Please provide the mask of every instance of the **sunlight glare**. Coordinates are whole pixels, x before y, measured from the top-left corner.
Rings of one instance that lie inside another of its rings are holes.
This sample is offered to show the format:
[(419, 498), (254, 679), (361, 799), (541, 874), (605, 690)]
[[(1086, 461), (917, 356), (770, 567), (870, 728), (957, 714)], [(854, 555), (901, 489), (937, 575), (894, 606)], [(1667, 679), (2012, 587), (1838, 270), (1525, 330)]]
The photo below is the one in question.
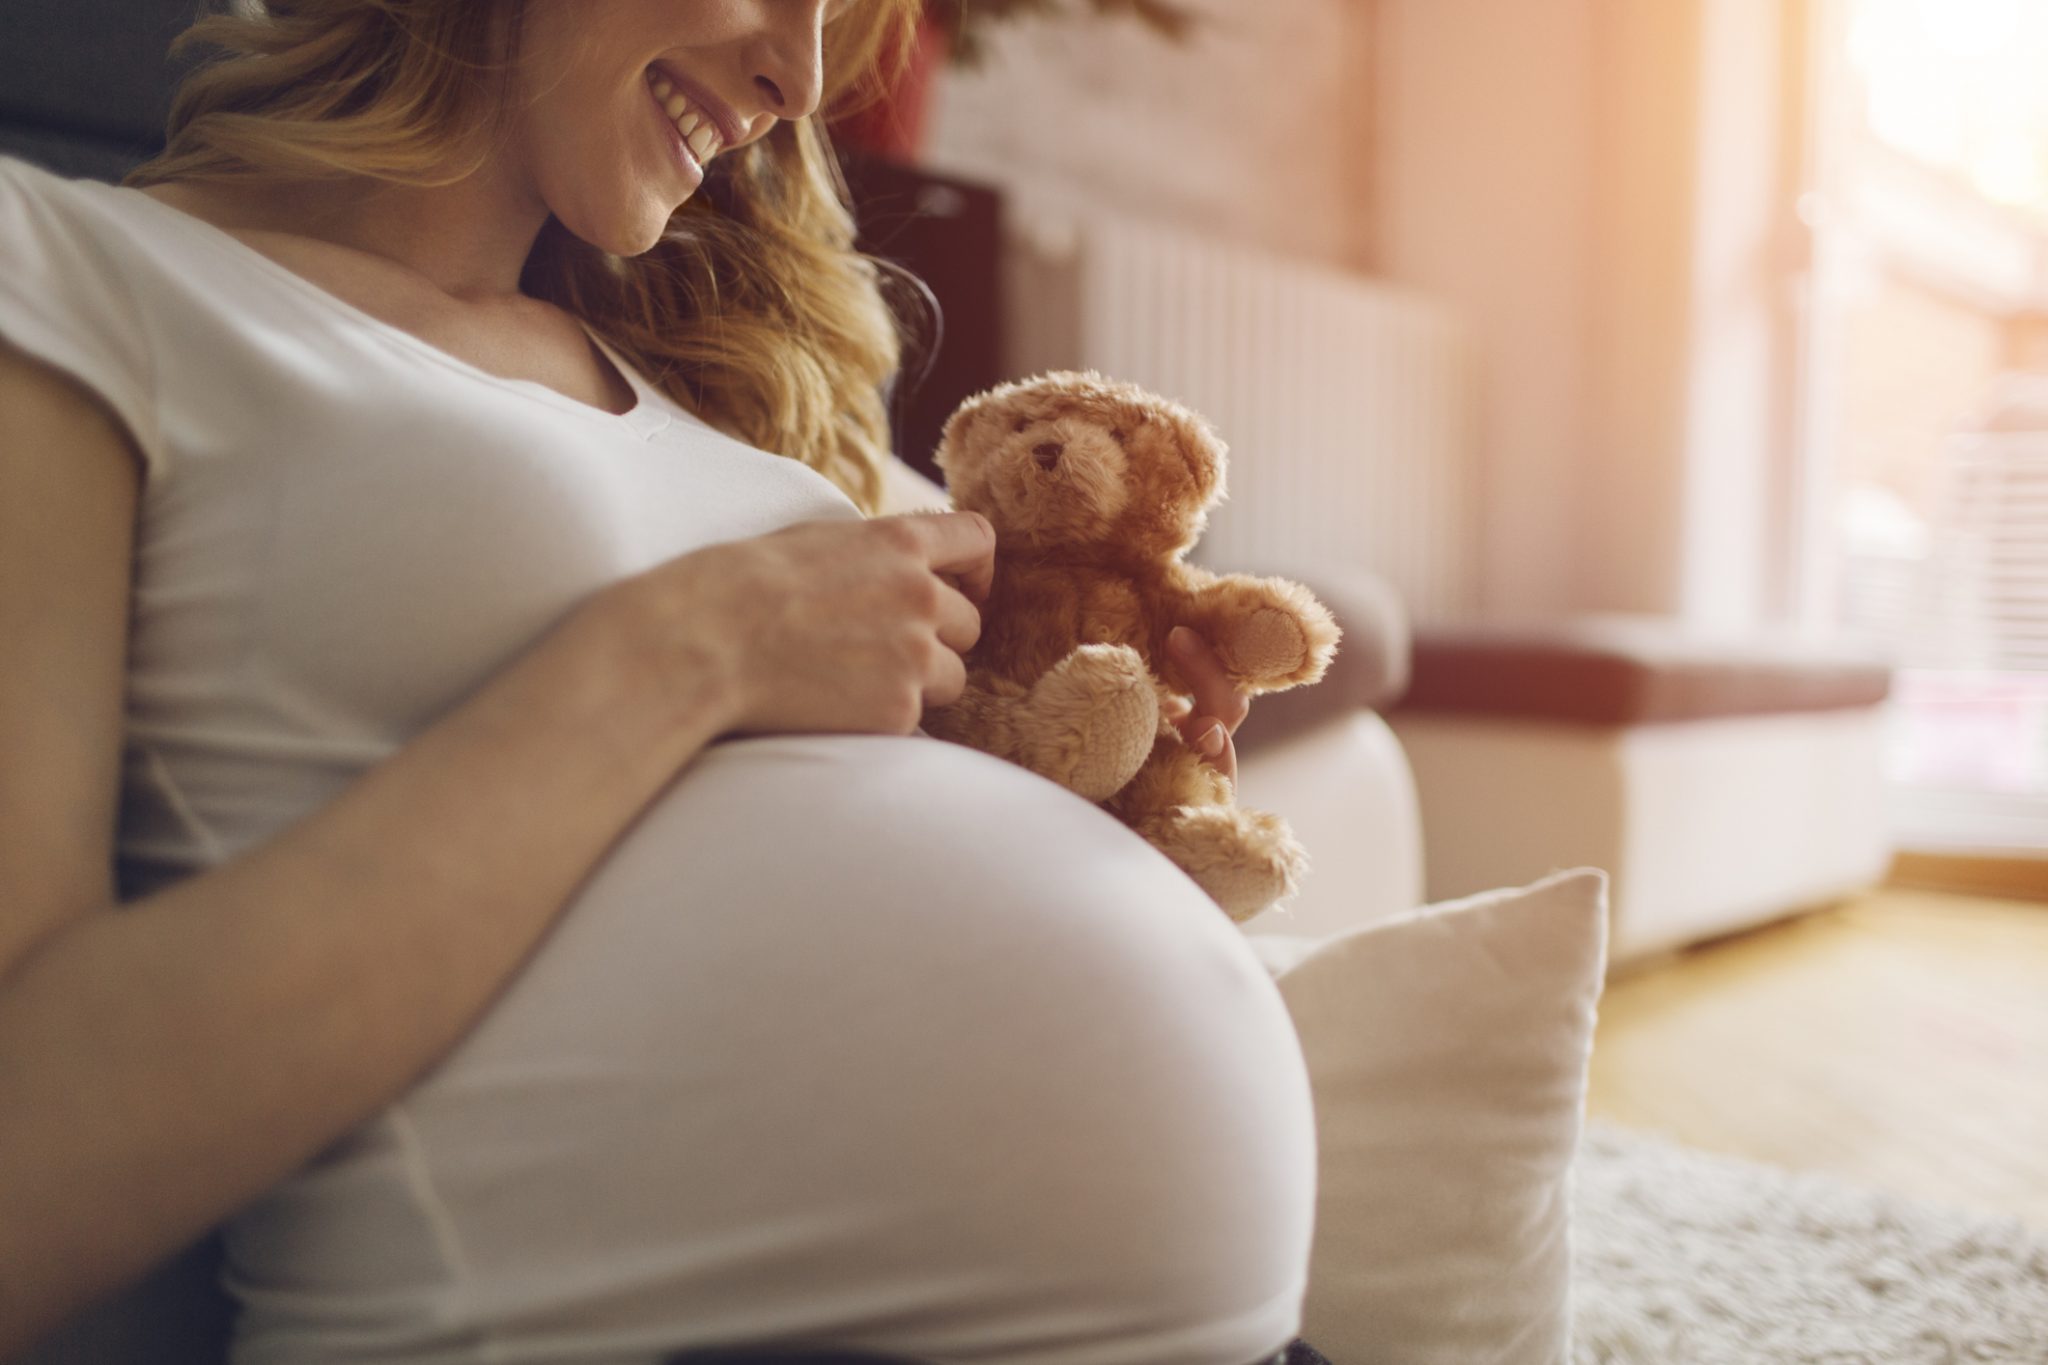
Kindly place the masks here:
[(1986, 198), (2001, 204), (2023, 206), (2048, 202), (2048, 186), (2043, 183), (2039, 142), (2017, 130), (2013, 130), (1978, 145), (1972, 168), (1972, 183)]
[(2020, 28), (2022, 0), (1919, 0), (1916, 6), (1918, 25), (1946, 54), (1965, 59), (1990, 58), (2013, 41)]
[(2048, 214), (2048, 4), (2037, 0), (1854, 0), (1848, 57), (1863, 84), (1866, 119), (1872, 135), (1904, 155), (1957, 176), (1990, 201)]

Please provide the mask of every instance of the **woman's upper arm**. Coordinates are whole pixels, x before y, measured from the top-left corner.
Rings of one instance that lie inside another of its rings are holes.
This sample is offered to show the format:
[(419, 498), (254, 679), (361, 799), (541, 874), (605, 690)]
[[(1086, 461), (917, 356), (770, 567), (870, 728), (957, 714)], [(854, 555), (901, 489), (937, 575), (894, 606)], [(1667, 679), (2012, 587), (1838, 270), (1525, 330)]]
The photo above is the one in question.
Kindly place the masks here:
[(111, 905), (113, 845), (120, 776), (124, 674), (135, 517), (141, 486), (142, 460), (120, 424), (79, 384), (0, 338), (0, 978), (62, 923)]

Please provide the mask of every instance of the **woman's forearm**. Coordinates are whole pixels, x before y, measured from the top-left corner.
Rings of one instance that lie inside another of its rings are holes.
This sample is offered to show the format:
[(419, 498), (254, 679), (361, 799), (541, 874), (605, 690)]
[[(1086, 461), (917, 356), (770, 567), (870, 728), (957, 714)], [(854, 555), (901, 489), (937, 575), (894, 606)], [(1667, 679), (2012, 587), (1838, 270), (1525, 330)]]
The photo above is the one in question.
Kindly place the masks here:
[(652, 798), (728, 724), (730, 702), (710, 676), (661, 676), (633, 656), (633, 626), (612, 603), (582, 611), (391, 759), (367, 773), (327, 807), (243, 856), (117, 911), (89, 915), (40, 945), (0, 981), (0, 1358), (7, 1358), (76, 1310), (204, 1231), (400, 1094), (459, 1039), (528, 956), (585, 877)]

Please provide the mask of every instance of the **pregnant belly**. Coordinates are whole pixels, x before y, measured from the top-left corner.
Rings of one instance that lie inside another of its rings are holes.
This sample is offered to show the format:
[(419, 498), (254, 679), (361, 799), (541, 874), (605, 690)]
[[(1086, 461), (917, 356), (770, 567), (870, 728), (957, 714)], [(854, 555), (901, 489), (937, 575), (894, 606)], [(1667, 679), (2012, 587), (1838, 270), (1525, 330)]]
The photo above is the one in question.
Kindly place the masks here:
[[(463, 1361), (461, 1341), (492, 1335), (505, 1359), (602, 1358), (607, 1349), (831, 1331), (844, 1341), (859, 1322), (954, 1321), (960, 1296), (990, 1292), (990, 1258), (1031, 1262), (1004, 1273), (1061, 1277), (1115, 1254), (1135, 1267), (1159, 1264), (1158, 1228), (1130, 1245), (1071, 1211), (1183, 1203), (1191, 1179), (1210, 1183), (1196, 1226), (1166, 1234), (1194, 1242), (1300, 1214), (1276, 1236), (1306, 1238), (1308, 1198), (1298, 1162), (1248, 1160), (1246, 1106), (1271, 1117), (1295, 1158), (1312, 1151), (1305, 1080), (1283, 1006), (1240, 936), (1187, 877), (1099, 808), (1013, 765), (926, 737), (777, 736), (730, 741), (708, 749), (622, 838), (476, 1030), (399, 1105), (244, 1219), (234, 1246), (248, 1304), (241, 1361), (265, 1361), (344, 1336), (400, 1361)], [(1231, 1180), (1193, 1175), (1165, 1150), (1194, 1143), (1196, 1166), (1226, 1162)], [(890, 1337), (893, 1350), (943, 1355), (941, 1337)]]
[[(739, 739), (710, 747), (624, 836), (580, 894), (544, 948), (468, 1049), (468, 1057), (522, 1055), (565, 1046), (586, 1027), (604, 1032), (590, 1043), (614, 1050), (630, 1027), (667, 1028), (676, 996), (722, 999), (741, 981), (752, 998), (818, 1014), (854, 1013), (969, 956), (1015, 951), (1054, 932), (1089, 937), (1117, 933), (1117, 921), (1173, 922), (1172, 932), (1235, 950), (1240, 939), (1185, 875), (1104, 811), (1034, 774), (963, 747), (923, 737), (803, 735)], [(664, 1037), (659, 1066), (687, 1065), (671, 1037)]]

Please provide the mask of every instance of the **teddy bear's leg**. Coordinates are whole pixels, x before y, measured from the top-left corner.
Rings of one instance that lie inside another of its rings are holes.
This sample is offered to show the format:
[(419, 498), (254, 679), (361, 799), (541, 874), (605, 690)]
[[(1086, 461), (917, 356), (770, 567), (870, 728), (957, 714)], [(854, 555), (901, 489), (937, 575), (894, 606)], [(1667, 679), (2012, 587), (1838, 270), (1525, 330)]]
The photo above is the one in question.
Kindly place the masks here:
[(1140, 653), (1126, 645), (1091, 644), (1078, 647), (1032, 686), (1018, 719), (1021, 753), (1018, 761), (1093, 801), (1104, 801), (1126, 785), (1145, 763), (1160, 727), (1159, 701), (1151, 675)]
[(922, 724), (927, 734), (981, 750), (1024, 767), (1099, 803), (1115, 793), (1141, 768), (1162, 725), (1157, 694), (1141, 655), (1126, 646), (1082, 645), (1029, 688), (1004, 678), (971, 672), (964, 693), (948, 706), (926, 710)]
[(1245, 921), (1295, 892), (1307, 865), (1306, 855), (1284, 820), (1273, 814), (1230, 807), (1185, 807), (1155, 817), (1137, 830), (1202, 887), (1233, 922)]
[(970, 671), (962, 695), (944, 706), (926, 708), (921, 720), (921, 726), (929, 736), (968, 746), (1013, 762), (1022, 762), (1017, 725), (1018, 711), (1028, 691), (1021, 685), (1003, 679)]
[(1234, 922), (1242, 922), (1296, 891), (1307, 866), (1307, 856), (1284, 820), (1274, 814), (1235, 807), (1229, 782), (1173, 735), (1161, 735), (1147, 764), (1108, 807), (1198, 883)]

